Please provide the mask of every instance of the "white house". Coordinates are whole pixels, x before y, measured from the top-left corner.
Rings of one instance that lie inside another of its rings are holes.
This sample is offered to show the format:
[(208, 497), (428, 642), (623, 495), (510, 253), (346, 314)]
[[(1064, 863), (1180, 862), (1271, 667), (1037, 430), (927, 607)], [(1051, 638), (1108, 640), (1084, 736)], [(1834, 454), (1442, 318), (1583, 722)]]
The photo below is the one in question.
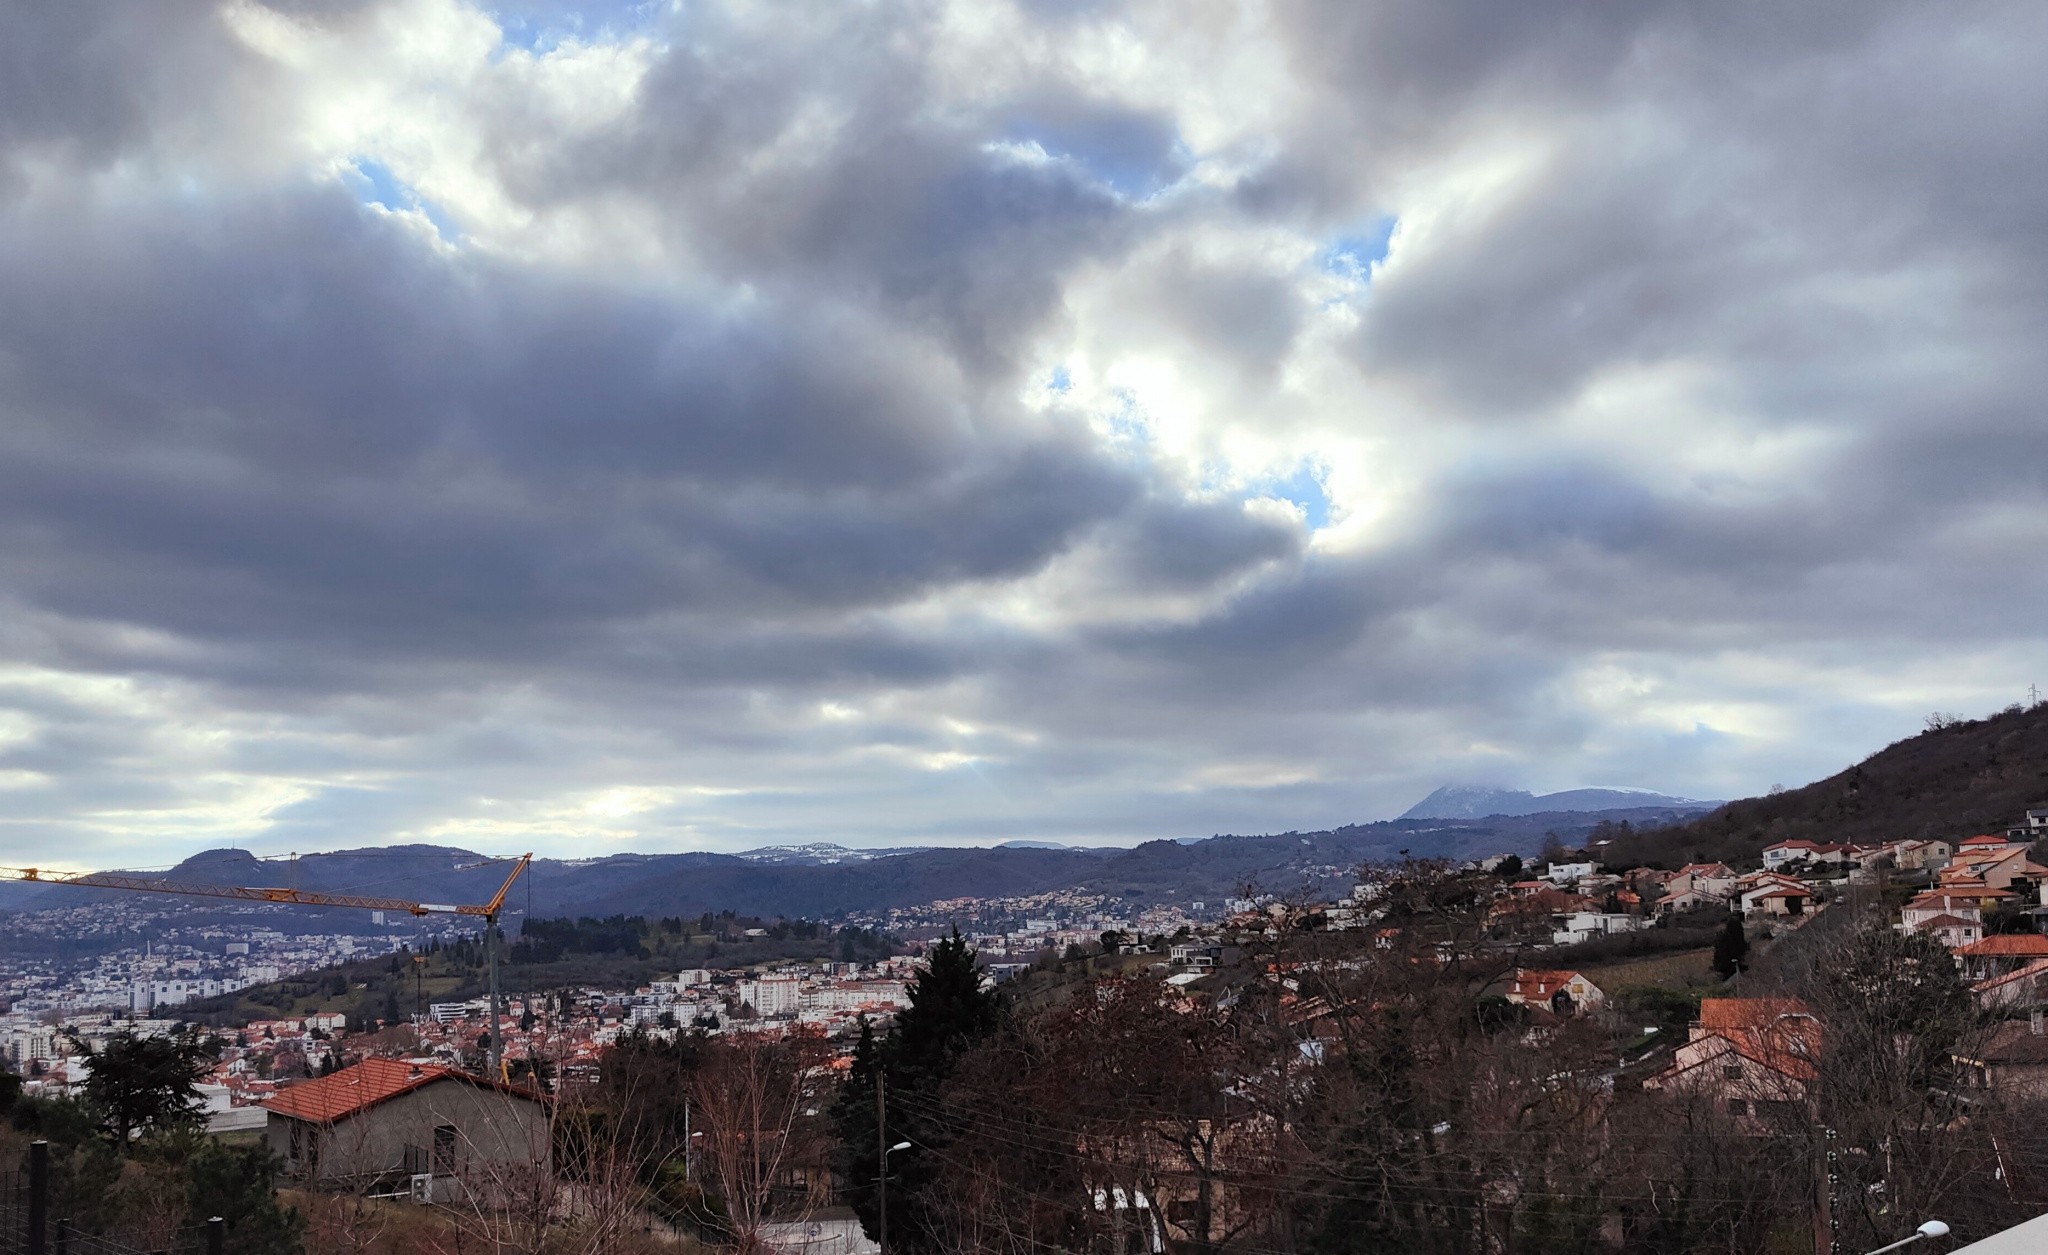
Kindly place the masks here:
[(1595, 937), (1637, 931), (1649, 927), (1652, 921), (1647, 917), (1618, 913), (1581, 911), (1562, 914), (1556, 918), (1558, 926), (1553, 935), (1553, 944), (1564, 945), (1585, 941)]
[(1545, 877), (1555, 884), (1562, 885), (1574, 884), (1583, 877), (1593, 875), (1598, 869), (1598, 864), (1591, 862), (1577, 862), (1573, 863), (1552, 863), (1546, 870)]

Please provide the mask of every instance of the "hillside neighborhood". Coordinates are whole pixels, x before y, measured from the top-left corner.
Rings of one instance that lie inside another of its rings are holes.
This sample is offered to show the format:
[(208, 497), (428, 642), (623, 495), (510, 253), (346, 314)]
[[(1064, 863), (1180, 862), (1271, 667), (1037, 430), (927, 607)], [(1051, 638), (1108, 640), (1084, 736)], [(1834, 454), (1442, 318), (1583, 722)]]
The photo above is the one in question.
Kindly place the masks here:
[[(1268, 1085), (1246, 1033), (1296, 1057), (1307, 1085), (1333, 1084), (1390, 1005), (1486, 1027), (1470, 1048), (1499, 1053), (1472, 1081), (1523, 1053), (1552, 1070), (1522, 1101), (1605, 1128), (1630, 1104), (1673, 1103), (1722, 1137), (1778, 1148), (1827, 1116), (1829, 1075), (1849, 1033), (1821, 978), (1799, 975), (1801, 952), (1868, 974), (1867, 1003), (1884, 1002), (1884, 984), (1949, 982), (1968, 1005), (1903, 1084), (1940, 1110), (1940, 1138), (1968, 1144), (1980, 1129), (2006, 1167), (1975, 1183), (2019, 1209), (2034, 1153), (2006, 1120), (2048, 1099), (2048, 868), (2040, 860), (2048, 807), (1991, 834), (1857, 844), (1789, 838), (1763, 846), (1754, 866), (1696, 862), (1673, 868), (1609, 863), (1603, 843), (1470, 860), (1368, 865), (1340, 901), (1259, 895), (1126, 912), (1101, 894), (1056, 893), (1015, 900), (950, 899), (864, 923), (905, 931), (906, 954), (869, 962), (820, 960), (686, 968), (631, 988), (587, 985), (513, 994), (495, 1027), (487, 999), (440, 1001), (365, 1019), (337, 1009), (202, 1024), (179, 1015), (231, 981), (243, 986), (319, 946), (272, 931), (222, 932), (112, 970), (98, 958), (74, 979), (9, 974), (0, 1043), (23, 1104), (88, 1101), (109, 1059), (133, 1042), (191, 1043), (198, 1123), (214, 1138), (251, 1139), (274, 1155), (280, 1184), (318, 1197), (408, 1201), (460, 1231), (506, 1205), (505, 1190), (563, 1174), (560, 1122), (569, 1109), (620, 1101), (621, 1076), (663, 1057), (687, 1090), (723, 1051), (774, 1052), (813, 1122), (834, 1093), (874, 1082), (873, 1041), (893, 1040), (928, 990), (934, 956), (968, 964), (970, 993), (1036, 1033), (1072, 1017), (1129, 1016), (1128, 1033), (1227, 1033), (1239, 1080), (1202, 1083), (1215, 1061), (1177, 1078), (1179, 1111), (1121, 1114), (1113, 1146), (1077, 1129), (1045, 1147), (1128, 1179), (1126, 1203), (1093, 1214), (1109, 1228), (1082, 1246), (1137, 1241), (1161, 1252), (1197, 1239), (1223, 1250), (1276, 1222), (1271, 1188), (1292, 1124), (1250, 1102), (1192, 1168), (1160, 1120), (1219, 1120), (1234, 1091)], [(770, 1179), (758, 1180), (750, 1241), (765, 1251), (810, 1251), (823, 1231), (846, 1253), (877, 1249), (859, 1177), (823, 1127), (800, 1139), (790, 1125)], [(716, 1240), (725, 1229), (663, 1198), (659, 1173), (627, 1191), (610, 1223)], [(901, 1095), (903, 1126), (960, 1146), (942, 1097), (915, 1089)], [(1618, 1199), (1581, 1218), (1601, 1246), (1630, 1250), (1633, 1220)], [(350, 940), (330, 957), (401, 977), (430, 958), (399, 947), (382, 960)], [(680, 1154), (692, 1178), (719, 1174), (701, 1130), (682, 1130)], [(346, 1002), (351, 982), (314, 971), (300, 981)], [(1481, 1092), (1440, 1096), (1469, 1119)], [(1832, 1234), (1856, 1207), (1827, 1198)], [(502, 1072), (488, 1070), (491, 1033), (502, 1033)], [(1043, 1136), (1020, 1116), (1003, 1138)], [(1825, 1201), (1809, 1187), (1790, 1194), (1809, 1210)], [(1782, 1226), (1763, 1209), (1734, 1224)], [(1492, 1226), (1490, 1202), (1461, 1224)], [(1479, 1180), (1475, 1200), (1503, 1188)]]

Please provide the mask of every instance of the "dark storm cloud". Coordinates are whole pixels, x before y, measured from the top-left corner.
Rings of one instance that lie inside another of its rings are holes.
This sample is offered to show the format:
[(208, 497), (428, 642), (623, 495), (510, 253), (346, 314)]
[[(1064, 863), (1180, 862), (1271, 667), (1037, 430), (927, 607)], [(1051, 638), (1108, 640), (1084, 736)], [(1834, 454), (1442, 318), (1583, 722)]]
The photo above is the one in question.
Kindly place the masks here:
[[(2030, 556), (2048, 536), (2043, 181), (2048, 82), (2030, 63), (2048, 22), (2034, 6), (1298, 3), (1263, 10), (1119, 5), (723, 7), (578, 13), (549, 2), (493, 22), (462, 5), (37, 6), (20, 11), (0, 77), (0, 776), (20, 840), (123, 847), (208, 834), (578, 840), (635, 834), (643, 841), (1136, 834), (1341, 822), (1395, 810), (1446, 777), (1725, 793), (1838, 766), (1930, 706), (2024, 685), (2048, 591)], [(1353, 275), (1317, 263), (1361, 222), (1398, 222), (1386, 261)], [(1330, 505), (1302, 519), (1267, 498), (1306, 466)]]
[[(743, 318), (448, 262), (398, 227), (323, 193), (209, 224), (228, 247), (192, 250), (197, 214), (173, 222), (29, 223), (0, 238), (0, 272), (22, 300), (0, 313), (0, 328), (19, 360), (0, 495), (17, 585), (61, 613), (155, 624), (197, 636), (465, 655), (552, 652), (571, 634), (623, 617), (691, 607), (795, 614), (893, 601), (930, 585), (1027, 573), (1132, 496), (1130, 477), (1093, 459), (1072, 434), (964, 412), (960, 397), (887, 365), (893, 345), (846, 315), (783, 304)], [(65, 233), (69, 248), (35, 247)]]

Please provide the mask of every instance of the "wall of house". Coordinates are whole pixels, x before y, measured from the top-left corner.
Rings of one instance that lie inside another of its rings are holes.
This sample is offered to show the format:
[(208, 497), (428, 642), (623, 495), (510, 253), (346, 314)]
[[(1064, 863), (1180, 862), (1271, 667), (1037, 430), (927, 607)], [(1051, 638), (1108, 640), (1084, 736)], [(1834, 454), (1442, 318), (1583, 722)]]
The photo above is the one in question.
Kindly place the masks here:
[[(546, 1109), (538, 1102), (458, 1080), (441, 1079), (326, 1127), (309, 1125), (272, 1113), (265, 1134), (272, 1150), (291, 1162), (292, 1124), (301, 1124), (301, 1155), (293, 1170), (319, 1183), (336, 1184), (402, 1177), (408, 1169), (407, 1148), (415, 1148), (415, 1162), (429, 1165), (418, 1170), (441, 1172), (432, 1161), (435, 1129), (447, 1125), (455, 1128), (455, 1167), (457, 1175), (508, 1167), (523, 1167), (546, 1163), (550, 1143)], [(316, 1151), (307, 1139), (318, 1139)]]

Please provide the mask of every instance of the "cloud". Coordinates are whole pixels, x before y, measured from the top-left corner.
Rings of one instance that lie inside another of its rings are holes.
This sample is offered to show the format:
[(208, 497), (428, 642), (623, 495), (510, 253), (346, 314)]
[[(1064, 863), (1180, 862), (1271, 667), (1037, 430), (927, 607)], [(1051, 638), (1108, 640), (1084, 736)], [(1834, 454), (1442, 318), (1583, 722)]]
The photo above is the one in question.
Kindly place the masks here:
[(2003, 706), (2036, 677), (2048, 428), (2039, 423), (2044, 87), (2023, 54), (2045, 34), (2033, 6), (1836, 5), (1783, 13), (1675, 3), (1530, 14), (1501, 3), (703, 5), (233, 2), (218, 6), (56, 7), (24, 16), (0, 83), (0, 854), (150, 864), (225, 840), (277, 849), (420, 839), (545, 848), (729, 848), (787, 840), (1108, 839), (1317, 826), (1393, 814), (1446, 778), (1550, 789), (1595, 782), (1728, 796), (1820, 774), (1914, 728), (1925, 709)]

